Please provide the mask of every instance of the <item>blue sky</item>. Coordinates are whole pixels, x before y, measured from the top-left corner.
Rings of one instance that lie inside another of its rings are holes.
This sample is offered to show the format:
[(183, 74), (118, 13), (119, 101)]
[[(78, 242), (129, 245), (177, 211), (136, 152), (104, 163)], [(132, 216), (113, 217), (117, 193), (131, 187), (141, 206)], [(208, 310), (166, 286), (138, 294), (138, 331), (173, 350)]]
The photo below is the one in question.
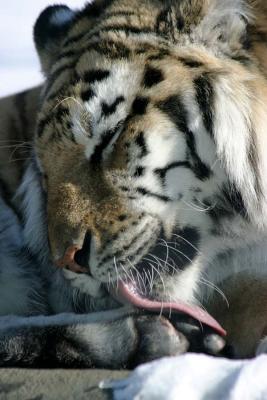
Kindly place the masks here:
[(35, 85), (42, 81), (42, 77), (38, 60), (34, 47), (32, 37), (32, 27), (39, 14), (46, 6), (57, 3), (65, 4), (72, 8), (79, 8), (86, 2), (83, 0), (63, 0), (59, 1), (51, 0), (8, 0), (2, 2), (0, 14), (0, 97), (16, 92)]

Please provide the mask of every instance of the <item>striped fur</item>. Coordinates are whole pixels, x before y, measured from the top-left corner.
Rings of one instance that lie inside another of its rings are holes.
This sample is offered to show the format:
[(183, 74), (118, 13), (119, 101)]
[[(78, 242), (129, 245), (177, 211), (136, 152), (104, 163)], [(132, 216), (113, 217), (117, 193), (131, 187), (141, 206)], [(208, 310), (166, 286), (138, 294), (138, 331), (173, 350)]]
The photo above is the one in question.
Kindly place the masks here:
[[(184, 342), (177, 347), (177, 333), (167, 321), (150, 317), (128, 316), (129, 310), (120, 314), (117, 303), (106, 290), (119, 279), (134, 279), (144, 293), (155, 299), (176, 300), (203, 305), (225, 324), (237, 356), (252, 356), (261, 340), (261, 351), (265, 349), (265, 295), (255, 297), (267, 287), (265, 246), (267, 223), (267, 175), (265, 134), (267, 89), (266, 80), (266, 7), (263, 1), (219, 0), (164, 1), (156, 0), (96, 0), (78, 12), (63, 6), (48, 7), (39, 17), (34, 28), (34, 38), (45, 78), (44, 86), (1, 100), (0, 186), (1, 190), (0, 240), (7, 244), (0, 255), (4, 291), (0, 290), (0, 315), (13, 314), (31, 317), (28, 328), (24, 319), (5, 317), (1, 336), (0, 357), (6, 365), (122, 366), (185, 350)], [(91, 275), (56, 269), (54, 262), (64, 263), (66, 250), (74, 245), (82, 249), (79, 260)], [(125, 354), (116, 347), (118, 336), (131, 344)], [(244, 329), (236, 329), (235, 322), (239, 317), (242, 303)], [(227, 310), (218, 294), (225, 291), (231, 307)], [(29, 335), (38, 346), (34, 353), (24, 339)], [(89, 313), (81, 322), (75, 314), (65, 315), (59, 313)], [(108, 326), (105, 311), (109, 309), (114, 321)], [(145, 353), (133, 362), (133, 354), (141, 350)], [(263, 299), (251, 305), (250, 296)], [(160, 340), (152, 333), (158, 329)], [(39, 313), (56, 316), (38, 317)], [(249, 281), (251, 290), (244, 293)], [(159, 344), (153, 348), (153, 340)]]

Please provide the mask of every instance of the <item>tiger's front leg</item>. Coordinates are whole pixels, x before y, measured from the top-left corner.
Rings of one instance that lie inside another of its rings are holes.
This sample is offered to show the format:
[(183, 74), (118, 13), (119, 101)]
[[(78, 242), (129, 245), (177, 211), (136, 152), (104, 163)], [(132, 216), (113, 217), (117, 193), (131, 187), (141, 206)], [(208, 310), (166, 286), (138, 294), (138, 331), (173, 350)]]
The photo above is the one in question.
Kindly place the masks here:
[[(144, 316), (136, 315), (119, 317), (116, 321), (111, 319), (112, 312), (106, 312), (80, 316), (72, 314), (66, 314), (44, 317), (19, 318), (15, 318), (11, 324), (0, 330), (0, 365), (7, 367), (67, 367), (78, 368), (85, 367), (112, 368), (131, 368), (142, 362), (149, 361), (160, 357), (180, 354), (185, 352), (188, 347), (188, 342), (183, 334), (178, 332), (166, 318), (152, 315)], [(100, 320), (103, 313), (103, 321)], [(114, 312), (118, 314), (118, 309)]]

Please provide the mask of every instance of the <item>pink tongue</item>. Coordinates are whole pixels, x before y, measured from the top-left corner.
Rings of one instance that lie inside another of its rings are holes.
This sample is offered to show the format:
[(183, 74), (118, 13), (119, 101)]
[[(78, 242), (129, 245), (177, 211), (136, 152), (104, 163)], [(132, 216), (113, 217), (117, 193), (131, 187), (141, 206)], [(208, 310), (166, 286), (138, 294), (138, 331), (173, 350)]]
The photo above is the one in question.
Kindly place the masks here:
[(197, 306), (190, 306), (185, 304), (181, 302), (165, 302), (153, 301), (142, 297), (135, 292), (133, 287), (129, 284), (119, 281), (118, 286), (117, 295), (124, 300), (130, 303), (136, 307), (152, 311), (161, 311), (167, 310), (173, 312), (181, 312), (186, 314), (192, 317), (202, 323), (212, 328), (220, 334), (220, 335), (225, 336), (226, 332), (214, 318), (201, 308)]

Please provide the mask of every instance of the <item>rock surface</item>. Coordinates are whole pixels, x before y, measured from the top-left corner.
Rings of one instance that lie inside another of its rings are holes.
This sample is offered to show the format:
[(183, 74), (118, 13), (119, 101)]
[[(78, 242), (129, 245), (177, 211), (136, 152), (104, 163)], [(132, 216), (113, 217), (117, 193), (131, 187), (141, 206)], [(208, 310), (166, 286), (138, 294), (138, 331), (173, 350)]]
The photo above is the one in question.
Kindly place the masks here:
[(94, 369), (88, 370), (62, 370), (58, 369), (52, 370), (20, 369), (0, 369), (0, 400), (66, 400), (70, 399), (81, 400), (105, 400), (109, 398), (108, 393), (99, 389), (98, 386), (99, 382), (104, 379), (119, 379), (127, 376), (128, 371), (120, 371), (98, 370)]

